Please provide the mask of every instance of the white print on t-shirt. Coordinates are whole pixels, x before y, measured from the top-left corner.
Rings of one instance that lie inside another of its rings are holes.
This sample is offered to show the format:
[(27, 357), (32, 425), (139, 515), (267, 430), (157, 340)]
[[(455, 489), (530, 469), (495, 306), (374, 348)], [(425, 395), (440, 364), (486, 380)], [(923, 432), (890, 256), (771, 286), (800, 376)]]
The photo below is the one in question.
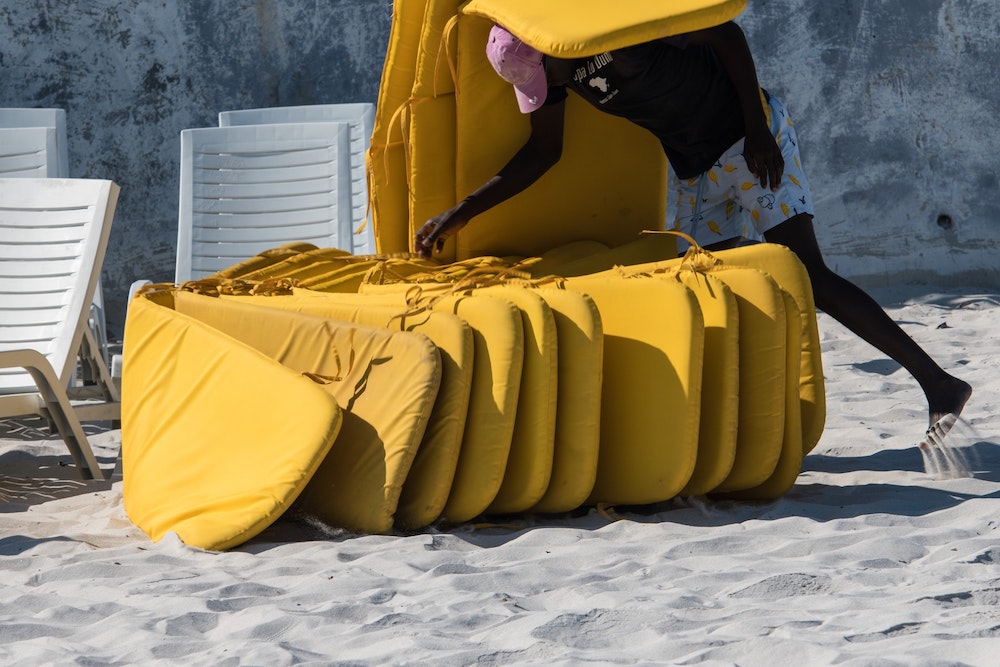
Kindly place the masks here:
[(587, 60), (574, 70), (573, 80), (577, 83), (582, 83), (585, 78), (594, 74), (604, 67), (613, 62), (613, 56), (609, 51), (595, 56)]
[(589, 81), (589, 86), (590, 86), (599, 90), (603, 93), (608, 93), (608, 83), (606, 78), (600, 77), (595, 77)]

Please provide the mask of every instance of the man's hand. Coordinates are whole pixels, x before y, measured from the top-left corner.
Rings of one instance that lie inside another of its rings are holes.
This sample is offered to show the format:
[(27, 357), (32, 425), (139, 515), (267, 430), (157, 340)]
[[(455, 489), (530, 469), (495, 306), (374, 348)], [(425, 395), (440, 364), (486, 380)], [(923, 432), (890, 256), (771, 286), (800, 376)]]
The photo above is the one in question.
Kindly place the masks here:
[(467, 221), (461, 219), (455, 214), (453, 209), (434, 217), (423, 224), (415, 234), (414, 243), (415, 249), (419, 256), (426, 258), (430, 258), (433, 252), (440, 252), (447, 238), (454, 234), (467, 224)]
[(778, 189), (781, 183), (784, 167), (784, 160), (777, 142), (766, 126), (762, 126), (746, 132), (743, 155), (749, 169), (759, 180), (762, 188), (769, 188), (773, 191)]

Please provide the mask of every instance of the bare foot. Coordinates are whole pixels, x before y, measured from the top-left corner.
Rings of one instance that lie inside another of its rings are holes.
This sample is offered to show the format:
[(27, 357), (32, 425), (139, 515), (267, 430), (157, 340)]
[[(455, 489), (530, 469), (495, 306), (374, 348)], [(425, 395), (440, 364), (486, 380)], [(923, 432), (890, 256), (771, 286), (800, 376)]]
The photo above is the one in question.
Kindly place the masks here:
[(939, 448), (944, 446), (944, 438), (950, 431), (958, 421), (958, 415), (955, 413), (948, 413), (932, 424), (925, 433), (924, 437), (918, 445), (919, 449), (927, 451), (935, 447)]
[(972, 393), (972, 388), (968, 383), (949, 375), (946, 380), (937, 385), (933, 391), (927, 391), (929, 407), (929, 430), (940, 424), (947, 417), (953, 414), (955, 419), (951, 421), (951, 426), (961, 413)]

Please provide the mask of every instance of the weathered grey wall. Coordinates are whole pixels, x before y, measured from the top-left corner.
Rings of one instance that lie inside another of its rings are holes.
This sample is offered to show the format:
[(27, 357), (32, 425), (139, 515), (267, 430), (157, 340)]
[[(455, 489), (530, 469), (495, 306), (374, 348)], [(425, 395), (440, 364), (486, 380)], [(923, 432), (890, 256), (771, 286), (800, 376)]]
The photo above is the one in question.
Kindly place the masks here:
[[(994, 126), (1000, 103), (1000, 4), (995, 0), (752, 0), (741, 20), (754, 49), (762, 83), (785, 100), (795, 119), (817, 205), (817, 231), (830, 265), (870, 286), (899, 280), (1000, 285), (997, 265), (1000, 140)], [(391, 0), (10, 0), (0, 3), (0, 106), (63, 107), (68, 114), (71, 175), (115, 179), (123, 188), (104, 275), (112, 329), (120, 334), (127, 287), (135, 277), (172, 280), (176, 231), (179, 135), (182, 129), (216, 124), (219, 110), (282, 105), (376, 100), (391, 18)]]
[(751, 37), (762, 83), (784, 99), (794, 119), (817, 208), (817, 234), (829, 264), (864, 285), (900, 282), (1000, 285), (1000, 221), (998, 173), (1000, 166), (1000, 133), (996, 128), (1000, 97), (1000, 4), (995, 0), (753, 0), (740, 22)]

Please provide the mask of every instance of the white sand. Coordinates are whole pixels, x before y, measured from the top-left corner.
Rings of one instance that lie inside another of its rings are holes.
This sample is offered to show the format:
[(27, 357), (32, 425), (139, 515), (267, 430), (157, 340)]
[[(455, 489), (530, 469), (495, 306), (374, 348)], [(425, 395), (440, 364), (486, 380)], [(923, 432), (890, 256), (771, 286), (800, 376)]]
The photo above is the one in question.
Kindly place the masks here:
[[(0, 425), (0, 665), (286, 665), (290, 664), (573, 665), (591, 664), (780, 665), (1000, 665), (1000, 420), (998, 415), (1000, 296), (963, 289), (928, 296), (919, 292), (875, 292), (889, 311), (941, 364), (972, 383), (977, 391), (949, 438), (951, 452), (963, 455), (974, 478), (927, 474), (917, 443), (927, 425), (922, 394), (904, 371), (820, 313), (829, 414), (825, 433), (791, 492), (778, 502), (757, 505), (691, 500), (606, 515), (593, 511), (573, 517), (391, 536), (357, 536), (332, 533), (284, 519), (252, 542), (226, 554), (197, 551), (169, 538), (154, 545), (126, 519), (121, 503), (121, 484), (79, 483), (61, 442), (8, 422)], [(121, 434), (112, 430), (93, 436), (99, 458), (111, 467)]]

